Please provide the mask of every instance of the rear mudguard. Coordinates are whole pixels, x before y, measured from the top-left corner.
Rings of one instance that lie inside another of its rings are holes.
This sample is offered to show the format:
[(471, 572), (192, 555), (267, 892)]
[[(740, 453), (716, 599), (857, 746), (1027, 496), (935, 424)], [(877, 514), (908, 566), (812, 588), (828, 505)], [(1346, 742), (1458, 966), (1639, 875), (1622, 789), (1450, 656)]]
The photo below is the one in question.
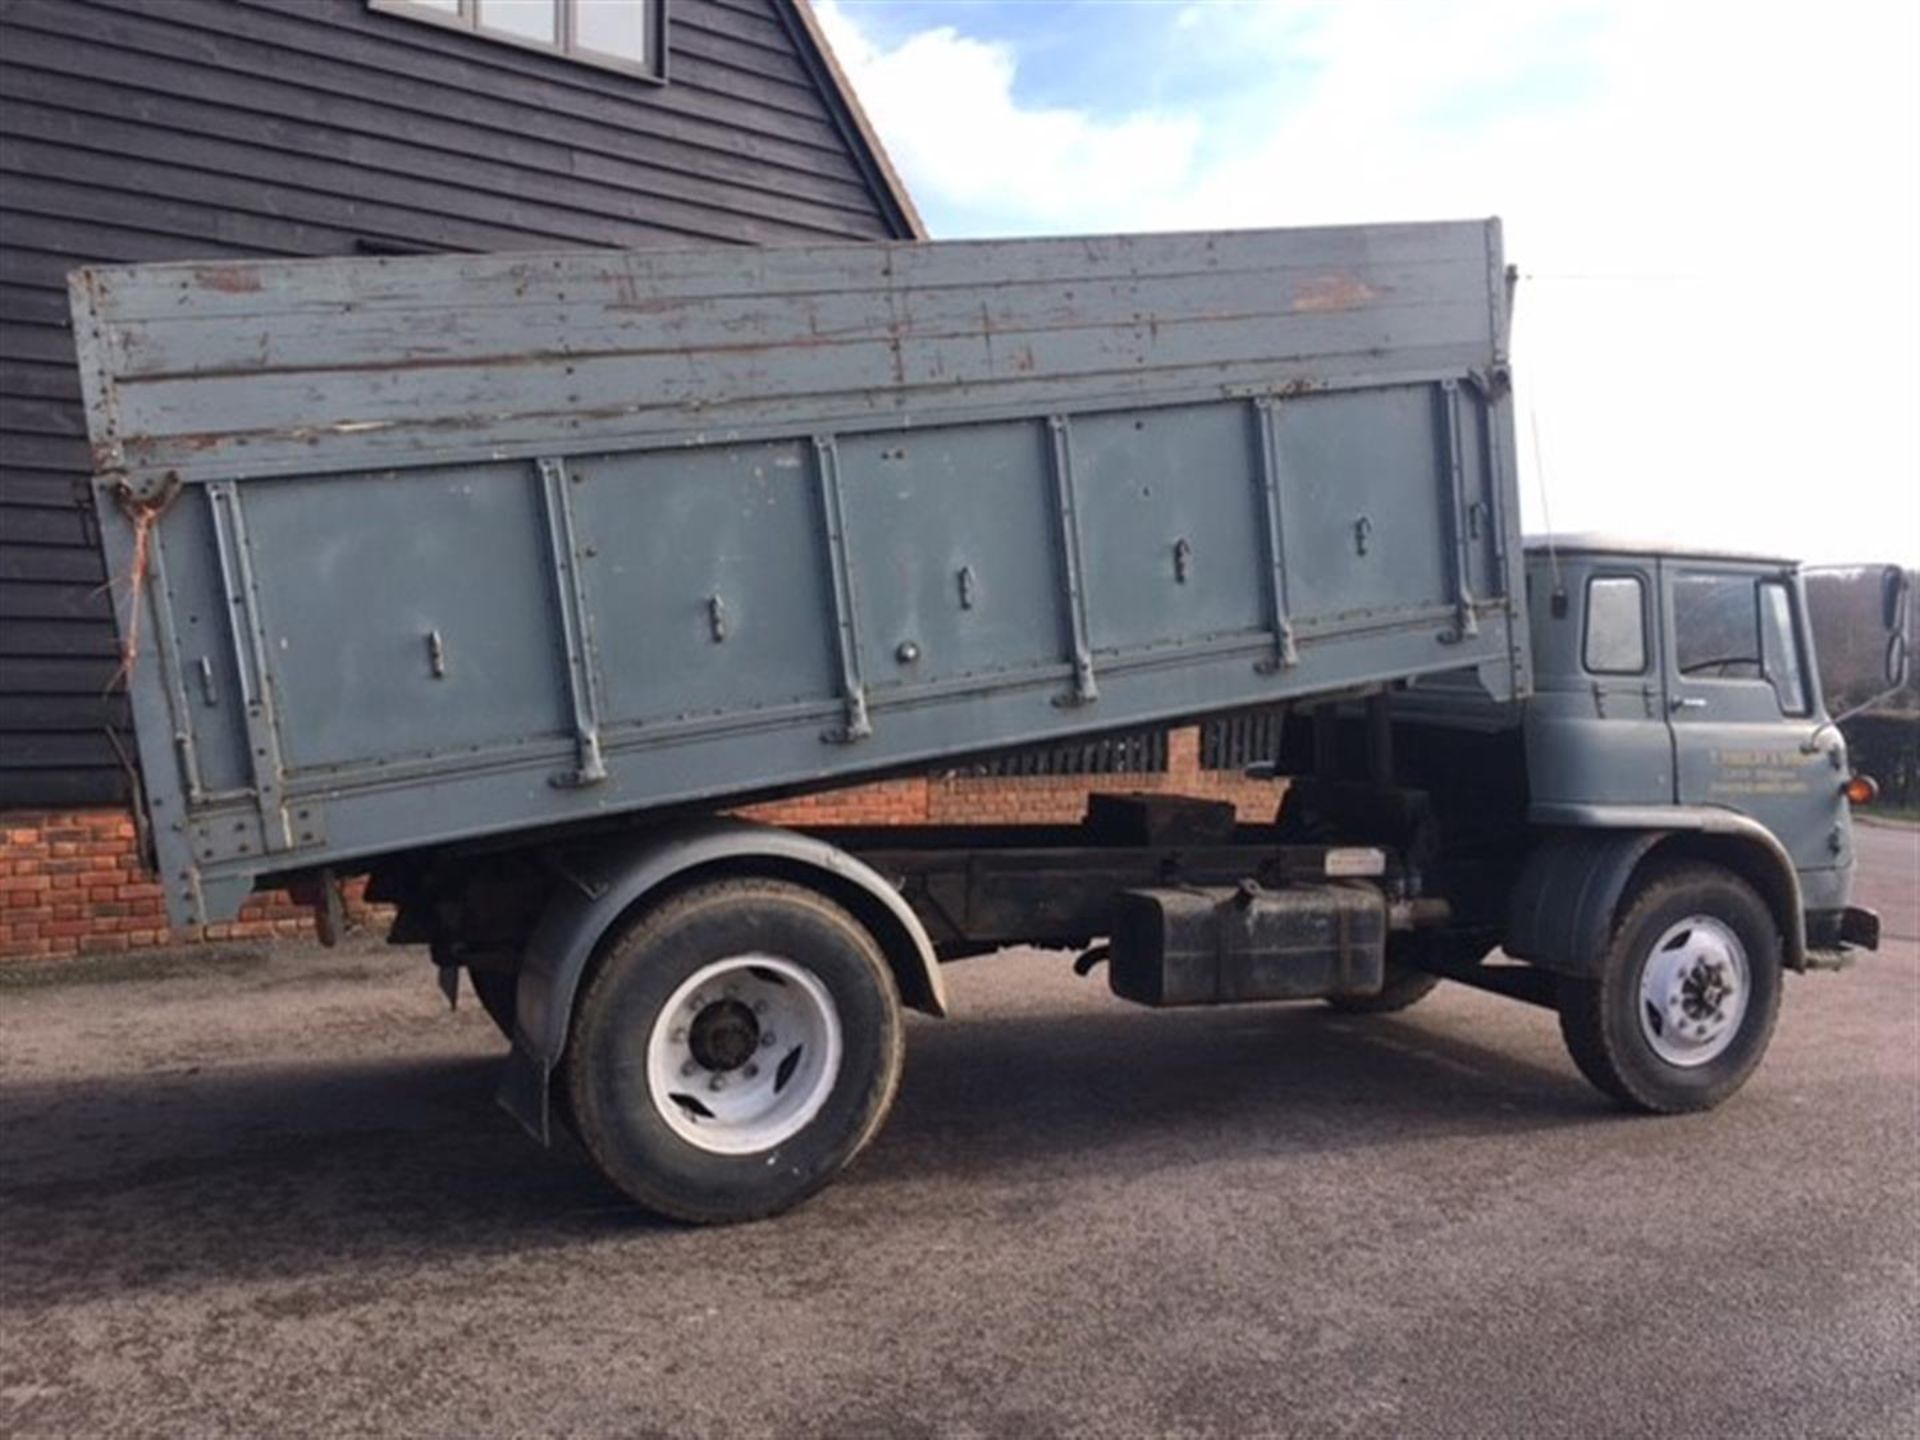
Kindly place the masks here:
[(566, 880), (535, 926), (518, 976), (514, 1046), (498, 1095), (499, 1103), (545, 1145), (549, 1139), (549, 1091), (552, 1074), (565, 1050), (578, 989), (595, 952), (622, 919), (665, 885), (690, 879), (703, 870), (752, 873), (756, 869), (811, 884), (854, 909), (884, 949), (906, 1005), (938, 1017), (947, 1014), (946, 994), (931, 939), (908, 905), (881, 875), (843, 850), (803, 834), (726, 817), (709, 817), (582, 854), (570, 853), (565, 861)]
[(1542, 823), (1512, 896), (1504, 947), (1511, 956), (1563, 974), (1595, 974), (1611, 938), (1614, 920), (1640, 865), (1658, 855), (1686, 856), (1721, 865), (1750, 882), (1771, 910), (1782, 938), (1782, 963), (1791, 969), (1806, 969), (1806, 924), (1798, 872), (1777, 838), (1759, 823), (1739, 814), (1702, 807), (1541, 806), (1534, 807), (1533, 818)]

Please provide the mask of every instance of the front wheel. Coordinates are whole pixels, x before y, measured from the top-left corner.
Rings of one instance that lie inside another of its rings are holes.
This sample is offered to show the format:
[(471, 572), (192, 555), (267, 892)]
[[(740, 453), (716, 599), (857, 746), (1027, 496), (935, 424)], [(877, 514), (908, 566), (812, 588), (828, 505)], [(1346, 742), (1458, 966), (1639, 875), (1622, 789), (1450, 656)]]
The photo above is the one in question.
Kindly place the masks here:
[(892, 976), (874, 938), (840, 907), (810, 890), (782, 881), (737, 878), (683, 891), (641, 917), (610, 944), (582, 997), (566, 1062), (566, 1080), (577, 1131), (587, 1152), (610, 1181), (647, 1208), (670, 1218), (696, 1223), (741, 1221), (772, 1215), (795, 1205), (837, 1175), (876, 1132), (890, 1106), (902, 1068), (904, 1026)]
[(1629, 1108), (1656, 1113), (1708, 1110), (1735, 1093), (1759, 1064), (1774, 1030), (1782, 993), (1781, 938), (1767, 906), (1745, 881), (1713, 866), (1690, 864), (1660, 871), (1640, 886), (1618, 919), (1597, 976), (1563, 978), (1560, 997), (1561, 1030), (1573, 1060), (1591, 1083)]

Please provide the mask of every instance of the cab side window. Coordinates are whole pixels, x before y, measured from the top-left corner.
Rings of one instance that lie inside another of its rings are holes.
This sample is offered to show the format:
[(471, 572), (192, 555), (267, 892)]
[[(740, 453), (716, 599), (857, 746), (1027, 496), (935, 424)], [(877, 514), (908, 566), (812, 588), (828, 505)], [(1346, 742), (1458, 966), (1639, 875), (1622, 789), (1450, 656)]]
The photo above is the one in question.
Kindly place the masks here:
[(1787, 587), (1782, 581), (1768, 580), (1759, 584), (1762, 663), (1765, 676), (1772, 685), (1783, 713), (1790, 716), (1806, 716), (1809, 712), (1807, 689), (1793, 622), (1793, 604)]
[(1587, 582), (1586, 625), (1583, 647), (1583, 664), (1590, 673), (1620, 675), (1644, 674), (1647, 666), (1646, 626), (1643, 582), (1638, 576), (1596, 576)]
[(1784, 716), (1805, 716), (1810, 713), (1809, 691), (1795, 624), (1792, 592), (1783, 580), (1736, 574), (1696, 572), (1675, 576), (1672, 591), (1677, 670), (1683, 678), (1693, 680), (1752, 680), (1769, 685)]
[(1676, 666), (1680, 676), (1691, 679), (1763, 679), (1755, 582), (1752, 576), (1697, 572), (1677, 575), (1672, 587)]

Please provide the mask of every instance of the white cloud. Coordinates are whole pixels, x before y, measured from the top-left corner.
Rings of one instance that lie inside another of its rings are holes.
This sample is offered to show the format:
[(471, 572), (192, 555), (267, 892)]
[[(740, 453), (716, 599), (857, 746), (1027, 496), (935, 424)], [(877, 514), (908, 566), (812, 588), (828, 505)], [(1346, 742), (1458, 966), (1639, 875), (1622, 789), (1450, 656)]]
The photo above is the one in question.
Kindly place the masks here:
[[(1553, 483), (1553, 523), (1785, 550), (1818, 559), (1920, 557), (1920, 6), (1837, 3), (1819, 7), (1620, 4), (1601, 9), (1491, 0), (1482, 4), (1190, 4), (1169, 18), (1169, 41), (1267, 61), (1266, 73), (1306, 78), (1255, 83), (1186, 108), (1112, 115), (1022, 104), (1014, 51), (964, 34), (967, 11), (890, 49), (868, 40), (848, 12), (823, 3), (823, 21), (911, 188), (944, 233), (1014, 233), (1300, 224), (1492, 214), (1506, 218), (1509, 256), (1532, 276), (1521, 290), (1515, 338), (1522, 405), (1538, 411)], [(1521, 446), (1530, 524), (1540, 523), (1530, 457)], [(1143, 81), (1159, 61), (1143, 49)]]
[(1009, 47), (966, 37), (950, 26), (923, 31), (885, 52), (868, 41), (840, 8), (828, 3), (818, 11), (834, 46), (913, 193), (937, 196), (943, 209), (972, 212), (990, 229), (1085, 228), (1089, 217), (1121, 223), (1139, 192), (1172, 193), (1192, 170), (1201, 121), (1195, 116), (1170, 117), (1146, 112), (1105, 123), (1075, 109), (1023, 107), (1012, 95), (1017, 62)]

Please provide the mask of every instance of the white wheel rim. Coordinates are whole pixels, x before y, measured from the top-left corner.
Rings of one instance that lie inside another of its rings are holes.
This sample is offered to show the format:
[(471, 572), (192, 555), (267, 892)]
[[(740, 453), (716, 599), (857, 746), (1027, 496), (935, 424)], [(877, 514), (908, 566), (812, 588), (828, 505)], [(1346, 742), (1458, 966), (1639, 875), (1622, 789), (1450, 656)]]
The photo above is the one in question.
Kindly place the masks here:
[(1712, 1062), (1730, 1046), (1741, 1029), (1750, 996), (1749, 963), (1743, 944), (1728, 925), (1711, 917), (1696, 914), (1668, 928), (1649, 951), (1641, 973), (1639, 1011), (1642, 1034), (1660, 1059), (1679, 1068), (1693, 1068)]
[(843, 1060), (842, 1030), (835, 1002), (822, 983), (809, 971), (785, 958), (757, 953), (730, 957), (705, 965), (677, 988), (653, 1024), (647, 1047), (648, 1091), (658, 1114), (681, 1139), (710, 1153), (738, 1155), (768, 1150), (790, 1139), (814, 1119), (834, 1088)]

